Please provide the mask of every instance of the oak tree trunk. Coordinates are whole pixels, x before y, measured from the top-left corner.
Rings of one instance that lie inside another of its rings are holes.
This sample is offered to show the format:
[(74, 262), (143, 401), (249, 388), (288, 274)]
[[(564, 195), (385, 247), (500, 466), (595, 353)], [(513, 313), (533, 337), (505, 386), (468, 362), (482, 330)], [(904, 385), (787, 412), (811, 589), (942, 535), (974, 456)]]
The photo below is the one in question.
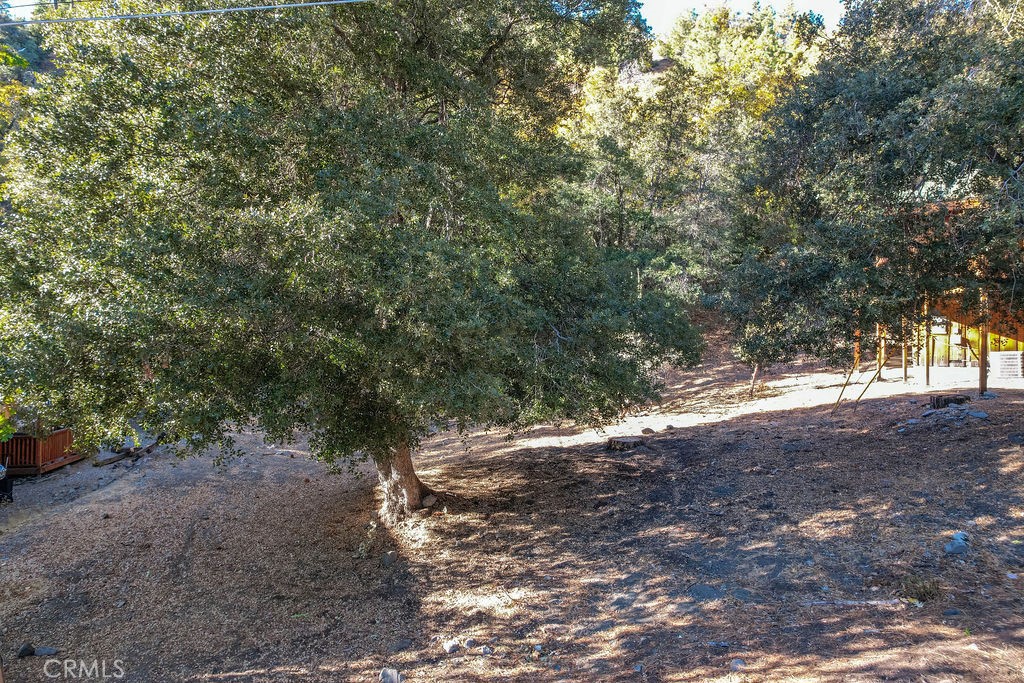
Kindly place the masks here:
[(432, 491), (422, 483), (416, 474), (411, 457), (411, 450), (408, 444), (401, 444), (386, 455), (378, 457), (375, 462), (377, 468), (382, 497), (381, 516), (386, 522), (392, 523), (423, 507), (422, 499)]

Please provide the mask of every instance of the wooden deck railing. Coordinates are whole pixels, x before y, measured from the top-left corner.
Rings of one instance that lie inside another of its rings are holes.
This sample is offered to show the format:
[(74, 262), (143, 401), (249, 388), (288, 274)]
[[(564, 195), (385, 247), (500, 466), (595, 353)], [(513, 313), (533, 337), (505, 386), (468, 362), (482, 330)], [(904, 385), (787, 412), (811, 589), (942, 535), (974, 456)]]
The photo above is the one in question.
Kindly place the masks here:
[(75, 452), (73, 448), (73, 432), (69, 429), (60, 429), (46, 437), (37, 438), (27, 434), (16, 434), (6, 442), (0, 445), (0, 462), (5, 462), (8, 467), (8, 472), (11, 476), (43, 474), (82, 458), (81, 454)]

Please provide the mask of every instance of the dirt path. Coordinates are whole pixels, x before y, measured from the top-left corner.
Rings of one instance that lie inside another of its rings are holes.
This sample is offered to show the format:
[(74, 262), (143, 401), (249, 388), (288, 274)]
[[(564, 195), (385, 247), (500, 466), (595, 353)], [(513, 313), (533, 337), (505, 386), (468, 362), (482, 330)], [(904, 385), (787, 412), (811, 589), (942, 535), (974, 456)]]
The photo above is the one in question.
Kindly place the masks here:
[[(1024, 392), (1000, 390), (998, 398), (974, 404), (985, 419), (950, 410), (923, 417), (922, 397), (892, 382), (859, 409), (827, 414), (840, 377), (830, 374), (775, 375), (754, 403), (743, 400), (744, 376), (719, 368), (670, 378), (672, 401), (611, 431), (620, 434), (655, 428), (645, 447), (624, 454), (605, 450), (602, 434), (549, 428), (507, 443), (499, 435), (436, 438), (420, 458), (424, 479), (445, 489), (433, 513), (389, 532), (373, 523), (371, 477), (329, 474), (297, 448), (292, 459), (249, 438), (246, 457), (217, 469), (208, 460), (179, 463), (157, 454), (95, 488), (84, 486), (50, 511), (18, 519), (0, 510), (0, 643), (9, 682), (46, 680), (43, 658), (12, 659), (22, 641), (60, 648), (59, 659), (123, 661), (128, 681), (371, 681), (384, 665), (397, 668), (411, 681), (1024, 681), (1024, 592), (1024, 518), (1024, 454), (1022, 447)], [(969, 551), (950, 555), (943, 547), (958, 529), (969, 533)], [(441, 647), (450, 638), (461, 642), (454, 655)]]

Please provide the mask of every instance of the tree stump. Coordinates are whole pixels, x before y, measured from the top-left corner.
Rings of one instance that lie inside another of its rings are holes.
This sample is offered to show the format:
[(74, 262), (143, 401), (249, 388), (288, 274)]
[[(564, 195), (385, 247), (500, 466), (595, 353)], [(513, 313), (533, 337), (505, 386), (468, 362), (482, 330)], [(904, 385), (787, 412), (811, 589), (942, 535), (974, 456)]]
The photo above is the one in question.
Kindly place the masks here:
[(953, 395), (948, 395), (934, 396), (930, 397), (930, 406), (934, 409), (943, 409), (952, 404), (961, 404), (969, 402), (971, 400), (969, 396), (962, 394), (955, 394)]

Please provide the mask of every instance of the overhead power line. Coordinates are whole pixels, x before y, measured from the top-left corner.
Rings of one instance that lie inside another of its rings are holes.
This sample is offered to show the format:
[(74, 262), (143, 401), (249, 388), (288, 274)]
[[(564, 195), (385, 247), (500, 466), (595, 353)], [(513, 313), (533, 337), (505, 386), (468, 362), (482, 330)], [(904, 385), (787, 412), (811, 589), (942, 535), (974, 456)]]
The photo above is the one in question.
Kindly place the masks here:
[(98, 2), (102, 0), (52, 0), (48, 2), (45, 1), (18, 5), (8, 5), (5, 7), (0, 7), (0, 10), (5, 9), (16, 9), (36, 7), (55, 7), (59, 5), (67, 5), (84, 4)]
[(219, 8), (185, 11), (94, 16), (88, 17), (73, 17), (50, 19), (33, 19), (0, 23), (0, 27), (34, 24), (48, 24), (90, 22), (124, 20), (219, 14), (254, 11), (271, 11), (321, 6), (351, 4), (369, 2), (373, 0), (319, 0), (311, 2)]

